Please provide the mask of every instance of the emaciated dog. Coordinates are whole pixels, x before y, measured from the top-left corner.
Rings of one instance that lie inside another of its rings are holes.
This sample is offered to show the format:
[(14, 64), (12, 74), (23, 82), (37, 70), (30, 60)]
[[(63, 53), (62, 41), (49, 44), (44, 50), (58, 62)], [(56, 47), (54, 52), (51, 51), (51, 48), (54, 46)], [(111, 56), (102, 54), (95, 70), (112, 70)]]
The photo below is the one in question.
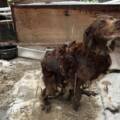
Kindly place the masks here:
[(115, 40), (120, 38), (120, 20), (115, 18), (114, 17), (105, 15), (106, 16), (102, 16), (98, 17), (86, 30), (85, 29), (83, 41), (82, 43), (78, 43), (74, 41), (67, 45), (63, 45), (56, 49), (51, 52), (51, 51), (47, 52), (42, 62), (43, 79), (45, 83), (46, 87), (42, 94), (43, 102), (43, 109), (47, 111), (49, 111), (51, 107), (50, 108), (50, 104), (49, 100), (50, 96), (56, 96), (61, 93), (64, 94), (66, 86), (69, 85), (71, 86), (70, 95), (72, 98), (72, 102), (74, 110), (78, 110), (82, 93), (83, 89), (85, 89), (87, 84), (88, 84), (102, 74), (105, 74), (111, 64), (111, 60), (109, 54), (110, 52), (114, 50), (115, 44)]

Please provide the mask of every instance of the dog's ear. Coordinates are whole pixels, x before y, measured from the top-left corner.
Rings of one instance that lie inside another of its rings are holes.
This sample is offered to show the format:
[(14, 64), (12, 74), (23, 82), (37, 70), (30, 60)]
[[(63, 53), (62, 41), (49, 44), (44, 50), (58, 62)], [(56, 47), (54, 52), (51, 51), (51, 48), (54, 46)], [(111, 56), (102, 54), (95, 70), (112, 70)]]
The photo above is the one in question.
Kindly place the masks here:
[(95, 46), (93, 45), (97, 43), (94, 43), (100, 39), (103, 39), (104, 35), (103, 34), (103, 29), (106, 25), (106, 21), (105, 20), (101, 18), (102, 19), (98, 18), (100, 19), (96, 19), (85, 31), (83, 37), (83, 41), (85, 45), (87, 48), (91, 48)]
[(91, 24), (85, 31), (83, 36), (83, 40), (85, 47), (89, 48), (87, 49), (92, 48), (94, 40), (94, 34), (95, 30), (93, 26)]

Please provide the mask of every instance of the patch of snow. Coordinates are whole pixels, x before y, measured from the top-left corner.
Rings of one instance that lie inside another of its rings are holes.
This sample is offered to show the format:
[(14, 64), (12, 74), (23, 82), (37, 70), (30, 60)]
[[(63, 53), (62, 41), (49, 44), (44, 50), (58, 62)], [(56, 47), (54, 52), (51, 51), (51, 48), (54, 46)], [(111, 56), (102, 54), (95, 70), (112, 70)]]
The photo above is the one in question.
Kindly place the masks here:
[(11, 65), (11, 63), (5, 60), (0, 60), (0, 67), (7, 67)]
[(108, 120), (120, 120), (120, 113), (117, 113), (113, 115), (110, 111), (106, 111), (106, 113)]
[(103, 5), (103, 4), (107, 5), (116, 4), (120, 4), (120, 0), (110, 0), (112, 1), (102, 2), (101, 3), (97, 1), (92, 2), (94, 1), (89, 2), (91, 1), (82, 2), (84, 1), (67, 1), (53, 2), (34, 2), (26, 4), (19, 4), (19, 6), (23, 5), (21, 6), (27, 6), (31, 5), (36, 6), (41, 5), (39, 6), (44, 5), (49, 5), (47, 6), (54, 5)]
[(97, 118), (94, 120), (104, 120), (105, 116), (104, 118), (104, 114), (102, 108), (101, 109), (101, 110), (98, 114)]
[(20, 60), (15, 60), (17, 61), (12, 61), (12, 64), (20, 64), (27, 65), (31, 65), (32, 63), (28, 61)]
[(115, 69), (113, 68), (117, 69), (120, 69), (119, 59), (118, 56), (119, 56), (118, 53), (111, 53), (110, 56), (111, 56), (112, 64), (110, 67), (110, 69)]
[(87, 2), (77, 1), (63, 1), (59, 2), (48, 2), (50, 3), (44, 2), (34, 2), (26, 4), (18, 4), (23, 6), (26, 5), (24, 6), (28, 5), (26, 6), (33, 5), (33, 6), (40, 5), (85, 5), (96, 4), (100, 4), (97, 2), (92, 3), (94, 2), (85, 1)]
[[(24, 101), (20, 103), (16, 104), (15, 104), (9, 109), (7, 113), (7, 118), (8, 116), (9, 120), (33, 120), (34, 118), (32, 116), (34, 110), (36, 109), (38, 110), (39, 104), (37, 104), (38, 101), (28, 100), (30, 101)], [(35, 109), (33, 107), (34, 103), (37, 103), (35, 105)]]
[(43, 82), (42, 79), (42, 74), (41, 72), (37, 70), (32, 70), (34, 71), (25, 72), (25, 73), (21, 80), (16, 83), (13, 89), (13, 93), (14, 101), (15, 102), (11, 103), (10, 107), (7, 112), (7, 116), (9, 119), (10, 120), (26, 120), (28, 119), (32, 120), (35, 118), (32, 118), (32, 114), (34, 110), (38, 110), (38, 109), (40, 105), (41, 104), (39, 99), (41, 91), (45, 87)]
[(62, 110), (62, 107), (60, 106), (56, 106), (57, 111), (58, 110)]
[(2, 73), (6, 73), (10, 72), (13, 68), (14, 67), (11, 62), (4, 60), (0, 60), (0, 72)]
[[(110, 120), (116, 120), (114, 119), (119, 120), (120, 118), (120, 74), (116, 73), (111, 73), (113, 74), (109, 74), (104, 77), (100, 82), (99, 84), (101, 91), (102, 96), (105, 107), (107, 118)], [(119, 110), (118, 113), (113, 113), (108, 110), (108, 109), (113, 110), (119, 109), (117, 110)], [(102, 83), (106, 83), (107, 82), (111, 84), (107, 85), (106, 85)]]
[[(40, 87), (38, 88), (41, 89), (39, 88), (43, 89), (44, 87), (43, 82), (42, 85), (41, 84), (40, 82), (42, 82), (41, 80), (41, 75), (40, 71), (36, 71), (38, 70), (34, 71), (30, 71), (26, 73), (25, 74), (21, 80), (16, 83), (14, 88), (13, 95), (16, 96), (17, 94), (17, 97), (21, 98), (25, 100), (25, 99), (29, 99), (34, 98), (36, 93), (35, 94), (36, 88)], [(42, 86), (38, 86), (39, 85), (40, 85)]]
[(111, 1), (104, 2), (104, 4), (120, 4), (120, 0), (109, 0)]
[[(119, 120), (120, 118), (120, 73), (111, 73), (106, 75), (102, 78), (101, 78), (99, 82), (97, 82), (98, 87), (100, 94), (101, 98), (99, 98), (97, 99), (97, 103), (102, 107), (101, 110), (101, 114), (99, 114), (96, 120)], [(111, 64), (110, 69), (120, 69), (120, 66), (119, 53), (116, 52), (115, 54), (114, 52), (110, 54), (112, 61), (112, 66)], [(115, 113), (113, 111), (115, 110), (119, 110)], [(101, 103), (102, 100), (102, 105)]]

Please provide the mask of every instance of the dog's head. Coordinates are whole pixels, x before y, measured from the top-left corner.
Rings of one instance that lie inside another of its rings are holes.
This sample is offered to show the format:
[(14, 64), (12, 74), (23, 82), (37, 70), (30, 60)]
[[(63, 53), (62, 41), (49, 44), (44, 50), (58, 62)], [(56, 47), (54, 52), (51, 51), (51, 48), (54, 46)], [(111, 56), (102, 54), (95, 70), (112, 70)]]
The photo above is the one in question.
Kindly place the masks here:
[(111, 16), (103, 15), (105, 16), (101, 16), (96, 19), (85, 31), (83, 41), (87, 49), (91, 50), (97, 53), (98, 54), (103, 54), (107, 53), (111, 50), (114, 50), (115, 45), (115, 41), (116, 39), (120, 39), (120, 19), (117, 19)]

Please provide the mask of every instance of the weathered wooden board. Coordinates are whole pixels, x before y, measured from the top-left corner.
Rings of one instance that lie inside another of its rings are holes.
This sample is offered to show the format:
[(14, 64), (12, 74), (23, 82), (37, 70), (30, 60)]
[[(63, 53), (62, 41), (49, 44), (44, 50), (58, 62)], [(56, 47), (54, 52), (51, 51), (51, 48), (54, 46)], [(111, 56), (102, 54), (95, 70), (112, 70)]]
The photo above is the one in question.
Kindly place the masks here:
[(12, 6), (12, 10), (14, 21), (14, 22), (16, 29), (17, 37), (20, 42), (31, 43), (38, 43), (53, 44), (57, 44), (65, 42), (73, 41), (74, 40), (81, 41), (84, 31), (88, 26), (96, 17), (97, 15), (104, 14), (108, 14), (113, 15), (119, 17), (120, 15), (120, 6), (118, 5), (14, 5)]

